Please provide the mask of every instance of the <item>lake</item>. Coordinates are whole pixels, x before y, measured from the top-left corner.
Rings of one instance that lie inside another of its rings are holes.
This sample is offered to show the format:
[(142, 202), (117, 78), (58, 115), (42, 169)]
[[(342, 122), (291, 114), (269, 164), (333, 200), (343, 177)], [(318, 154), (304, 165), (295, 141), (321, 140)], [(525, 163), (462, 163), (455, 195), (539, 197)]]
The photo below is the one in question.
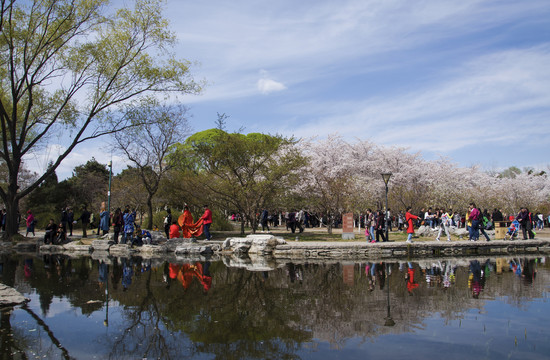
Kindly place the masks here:
[(397, 358), (418, 359), (434, 358), (455, 359), (550, 359), (550, 307), (548, 302), (550, 269), (545, 257), (429, 259), (413, 262), (311, 262), (279, 264), (276, 268), (263, 271), (253, 271), (224, 265), (229, 261), (178, 261), (170, 262), (135, 257), (97, 259), (59, 255), (26, 255), (10, 256), (2, 255), (0, 259), (0, 282), (15, 288), (31, 300), (28, 304), (1, 312), (0, 326), (2, 359), (38, 358), (59, 359), (341, 359)]

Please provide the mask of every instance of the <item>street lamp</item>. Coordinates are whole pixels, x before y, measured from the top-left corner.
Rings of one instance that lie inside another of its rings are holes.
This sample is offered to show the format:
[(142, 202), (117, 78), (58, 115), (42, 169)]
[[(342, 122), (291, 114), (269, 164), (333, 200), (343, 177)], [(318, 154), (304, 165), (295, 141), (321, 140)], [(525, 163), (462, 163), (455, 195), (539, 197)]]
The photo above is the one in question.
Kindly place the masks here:
[(385, 320), (384, 326), (386, 326), (390, 327), (395, 325), (395, 321), (393, 320), (391, 316), (390, 295), (390, 279), (389, 270), (391, 265), (386, 263), (387, 267), (386, 271), (387, 281), (387, 316)]
[(109, 169), (109, 175), (108, 192), (108, 205), (107, 210), (110, 215), (110, 209), (111, 191), (111, 187), (112, 169), (112, 161), (109, 161), (108, 165)]
[(392, 175), (391, 171), (387, 173), (383, 173), (381, 174), (383, 178), (385, 185), (386, 204), (385, 213), (385, 231), (386, 241), (389, 241), (388, 226), (388, 184)]

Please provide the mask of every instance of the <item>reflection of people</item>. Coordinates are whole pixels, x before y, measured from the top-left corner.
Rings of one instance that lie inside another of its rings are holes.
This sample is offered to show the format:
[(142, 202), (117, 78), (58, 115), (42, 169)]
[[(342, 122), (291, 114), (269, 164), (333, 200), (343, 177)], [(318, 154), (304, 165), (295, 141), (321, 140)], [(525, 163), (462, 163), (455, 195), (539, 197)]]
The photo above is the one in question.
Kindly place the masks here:
[(32, 274), (33, 260), (32, 258), (28, 258), (24, 260), (24, 273), (25, 279), (29, 279), (30, 278)]
[(131, 264), (128, 260), (124, 259), (122, 260), (123, 270), (122, 283), (123, 287), (123, 291), (126, 291), (131, 284), (132, 283), (133, 269)]
[(209, 291), (212, 285), (212, 278), (209, 271), (210, 264), (207, 260), (204, 265), (197, 261), (195, 264), (185, 264), (181, 265), (171, 264), (169, 266), (169, 279), (178, 279), (186, 291), (192, 283), (193, 278), (197, 278), (202, 286), (205, 294)]
[(204, 205), (204, 213), (202, 217), (201, 218), (203, 221), (203, 226), (204, 224), (203, 230), (206, 240), (211, 240), (211, 235), (209, 230), (212, 223), (212, 213), (210, 209), (209, 210), (208, 205)]
[(414, 270), (413, 266), (411, 262), (408, 262), (407, 275), (406, 273), (405, 278), (407, 281), (407, 289), (408, 293), (412, 296), (413, 295), (412, 291), (420, 286), (419, 285), (416, 281), (415, 283), (414, 274)]
[(473, 297), (477, 299), (483, 289), (484, 284), (484, 280), (481, 268), (481, 265), (478, 260), (471, 260), (470, 263), (470, 267), (469, 286), (472, 292)]
[(100, 286), (102, 287), (106, 284), (108, 277), (108, 266), (104, 261), (100, 261), (99, 267), (98, 270), (98, 281)]

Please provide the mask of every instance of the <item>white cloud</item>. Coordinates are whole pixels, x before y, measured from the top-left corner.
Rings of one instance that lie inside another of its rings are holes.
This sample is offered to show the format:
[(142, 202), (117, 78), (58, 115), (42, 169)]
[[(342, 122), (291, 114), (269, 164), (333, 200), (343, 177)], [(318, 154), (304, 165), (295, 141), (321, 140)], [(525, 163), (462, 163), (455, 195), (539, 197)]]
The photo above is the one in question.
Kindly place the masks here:
[(266, 78), (262, 78), (258, 80), (257, 85), (259, 91), (263, 94), (269, 94), (273, 92), (277, 92), (282, 91), (287, 89), (285, 85), (281, 83), (271, 79)]
[(411, 146), (415, 149), (444, 153), (457, 150), (480, 142), (489, 143), (510, 143), (514, 141), (528, 141), (533, 135), (533, 130), (537, 128), (537, 134), (550, 134), (549, 126), (541, 126), (550, 114), (550, 69), (545, 64), (550, 63), (550, 46), (540, 46), (532, 48), (502, 51), (477, 57), (440, 76), (439, 81), (404, 94), (395, 94), (389, 98), (373, 97), (360, 98), (355, 101), (328, 101), (324, 103), (312, 103), (294, 104), (288, 111), (294, 114), (318, 116), (316, 121), (291, 130), (297, 135), (306, 137), (322, 133), (330, 133), (336, 131), (345, 136), (370, 138), (379, 143)]

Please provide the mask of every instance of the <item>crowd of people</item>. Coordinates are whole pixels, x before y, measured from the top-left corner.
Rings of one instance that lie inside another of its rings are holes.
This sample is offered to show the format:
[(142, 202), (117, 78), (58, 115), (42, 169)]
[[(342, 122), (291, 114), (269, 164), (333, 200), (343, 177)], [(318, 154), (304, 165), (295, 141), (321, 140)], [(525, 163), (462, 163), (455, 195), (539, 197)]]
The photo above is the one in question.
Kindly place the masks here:
[[(466, 228), (469, 240), (478, 241), (482, 235), (489, 242), (490, 238), (486, 231), (494, 229), (495, 222), (506, 222), (507, 226), (512, 222), (513, 237), (521, 232), (523, 239), (535, 239), (536, 231), (543, 230), (550, 222), (550, 213), (546, 217), (540, 212), (532, 213), (525, 206), (516, 214), (504, 214), (500, 209), (495, 209), (491, 212), (478, 208), (475, 203), (471, 203), (465, 213), (442, 208), (423, 208), (414, 214), (412, 208), (393, 214), (389, 208), (387, 212), (381, 209), (375, 210), (369, 209), (363, 214), (354, 217), (355, 226), (365, 229), (365, 240), (372, 243), (389, 241), (386, 236), (388, 231), (402, 231), (408, 234), (407, 242), (412, 243), (415, 228), (425, 226), (437, 230), (436, 240), (440, 241), (442, 234), (451, 242), (451, 227)], [(119, 207), (111, 215), (102, 205), (99, 215), (99, 225), (94, 225), (94, 214), (83, 206), (79, 217), (75, 217), (73, 210), (69, 207), (63, 208), (60, 214), (60, 222), (50, 219), (45, 229), (44, 244), (64, 244), (73, 234), (74, 225), (80, 222), (82, 227), (82, 237), (86, 239), (88, 230), (97, 228), (97, 234), (106, 235), (112, 227), (114, 242), (139, 246), (152, 243), (151, 233), (136, 224), (136, 210), (127, 205), (123, 212)], [(257, 214), (257, 223), (263, 233), (274, 227), (285, 226), (287, 231), (301, 233), (307, 228), (321, 227), (330, 225), (337, 229), (342, 223), (342, 215), (328, 217), (302, 209), (298, 210), (272, 212), (265, 208)], [(170, 208), (164, 220), (164, 232), (168, 239), (181, 237), (190, 238), (198, 237), (204, 233), (206, 240), (211, 240), (210, 227), (212, 223), (212, 211), (205, 205), (203, 214), (195, 223), (187, 205), (179, 217), (173, 218)], [(25, 221), (27, 230), (25, 236), (35, 236), (36, 219), (32, 211), (28, 209)], [(241, 221), (242, 217), (237, 213), (232, 213), (228, 219), (232, 221)], [(5, 209), (0, 214), (0, 227), (5, 228)]]
[[(522, 208), (519, 213), (514, 215), (506, 214), (495, 208), (491, 213), (487, 209), (483, 211), (472, 202), (465, 212), (457, 212), (452, 209), (436, 208), (422, 208), (418, 213), (413, 213), (412, 208), (408, 208), (405, 212), (401, 211), (394, 215), (389, 208), (388, 211), (367, 209), (366, 213), (355, 217), (355, 225), (365, 229), (365, 236), (367, 241), (373, 243), (381, 241), (389, 241), (386, 237), (386, 231), (405, 231), (408, 235), (407, 242), (411, 243), (415, 227), (426, 226), (437, 230), (436, 240), (439, 241), (444, 233), (448, 241), (451, 241), (451, 227), (464, 228), (468, 231), (468, 238), (472, 241), (478, 241), (482, 235), (489, 242), (490, 238), (486, 231), (494, 229), (495, 222), (511, 222), (515, 220), (519, 223), (518, 230), (522, 231), (524, 239), (533, 239), (536, 233), (534, 229), (541, 230), (550, 223), (550, 213), (546, 217), (541, 213), (532, 213), (526, 208)], [(286, 230), (292, 233), (302, 232), (307, 228), (327, 226), (327, 218), (305, 210), (278, 211), (273, 214), (266, 208), (257, 214), (257, 222), (262, 232), (268, 231), (272, 228), (282, 225), (286, 226)], [(342, 214), (332, 218), (332, 226), (337, 229), (342, 223)], [(232, 221), (241, 221), (242, 217), (237, 213), (232, 213), (228, 219)]]

